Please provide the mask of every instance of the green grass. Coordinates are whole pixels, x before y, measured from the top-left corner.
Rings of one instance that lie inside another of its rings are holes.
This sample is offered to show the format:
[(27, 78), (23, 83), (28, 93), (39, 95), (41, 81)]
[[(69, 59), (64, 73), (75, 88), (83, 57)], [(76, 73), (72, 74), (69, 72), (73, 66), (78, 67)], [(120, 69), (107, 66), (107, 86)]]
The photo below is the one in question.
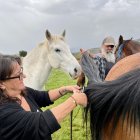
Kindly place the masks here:
[[(45, 88), (46, 90), (53, 89), (63, 86), (70, 85), (74, 85), (76, 84), (76, 80), (72, 80), (68, 75), (61, 71), (54, 69), (53, 69), (45, 86)], [(73, 135), (73, 140), (86, 140), (86, 131), (85, 126), (83, 129), (83, 118), (82, 116), (83, 112), (83, 108), (79, 106), (78, 106), (74, 109), (73, 114), (73, 119), (72, 123), (73, 129), (72, 133)], [(60, 125), (61, 125), (61, 129), (60, 129), (52, 135), (53, 140), (70, 140), (70, 115), (68, 115), (63, 121)], [(69, 94), (62, 97), (56, 101), (55, 102), (55, 103), (47, 108), (43, 108), (43, 110), (46, 109), (48, 109), (58, 105), (59, 104), (65, 101), (70, 95)]]

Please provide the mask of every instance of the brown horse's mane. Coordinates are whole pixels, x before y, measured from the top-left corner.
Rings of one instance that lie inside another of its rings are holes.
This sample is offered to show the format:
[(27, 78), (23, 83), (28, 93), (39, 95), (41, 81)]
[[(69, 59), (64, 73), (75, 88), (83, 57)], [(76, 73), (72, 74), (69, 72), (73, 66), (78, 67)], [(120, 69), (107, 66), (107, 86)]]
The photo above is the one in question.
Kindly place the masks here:
[[(109, 73), (110, 77), (107, 81), (95, 83), (89, 83), (85, 91), (87, 95), (89, 102), (89, 104), (86, 111), (86, 116), (88, 111), (90, 112), (90, 127), (92, 136), (92, 140), (139, 140), (140, 138), (140, 133), (139, 135), (140, 127), (140, 77), (139, 79), (140, 71), (140, 53), (132, 55), (126, 58), (128, 61), (125, 61), (123, 59), (116, 64), (117, 66), (114, 65), (115, 68), (111, 71), (117, 71), (115, 76), (114, 78), (113, 73)], [(133, 59), (134, 60), (130, 62), (127, 66), (127, 62)], [(120, 69), (116, 69), (121, 65), (120, 64), (123, 64)], [(127, 67), (130, 63), (131, 67)], [(124, 71), (124, 67), (126, 68), (125, 73)], [(113, 79), (111, 76), (112, 75)]]
[(127, 42), (133, 45), (134, 42), (135, 46), (140, 46), (140, 42), (139, 42), (135, 40), (127, 40)]
[[(123, 120), (127, 120), (127, 124), (130, 128), (130, 129), (136, 126), (140, 127), (140, 112), (139, 114), (140, 108), (140, 85), (140, 78), (138, 78), (140, 74), (140, 69), (137, 69), (126, 74), (122, 77), (116, 80), (105, 82), (98, 84), (89, 85), (85, 92), (86, 92), (87, 95), (90, 103), (88, 107), (89, 107), (90, 114), (91, 130), (92, 138), (95, 140), (104, 140), (103, 135), (104, 137), (106, 131), (109, 131), (110, 138), (115, 133), (115, 129), (117, 129), (118, 124), (120, 120), (120, 118), (122, 118), (121, 127), (119, 128), (123, 130), (123, 124), (126, 122)], [(110, 125), (110, 121), (111, 123), (111, 128)], [(127, 134), (128, 133), (124, 134), (127, 135)], [(110, 130), (105, 130), (108, 129)], [(109, 140), (111, 139), (106, 139)], [(123, 140), (125, 139), (120, 139)]]

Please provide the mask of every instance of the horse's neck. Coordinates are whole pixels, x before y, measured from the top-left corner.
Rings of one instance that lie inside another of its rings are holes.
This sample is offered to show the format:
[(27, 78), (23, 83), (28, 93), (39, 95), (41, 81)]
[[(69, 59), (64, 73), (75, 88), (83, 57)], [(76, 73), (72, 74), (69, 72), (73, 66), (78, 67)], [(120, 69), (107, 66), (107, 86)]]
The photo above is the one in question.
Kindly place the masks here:
[(25, 81), (25, 85), (31, 87), (35, 89), (42, 89), (44, 84), (46, 81), (50, 73), (52, 68), (49, 62), (47, 55), (47, 51), (45, 47), (47, 46), (39, 46), (35, 48), (34, 49), (34, 50), (27, 55), (23, 60), (24, 74), (25, 72), (26, 77), (24, 83)]
[(140, 52), (140, 43), (136, 42), (131, 42), (133, 43), (129, 43), (124, 49), (126, 49), (125, 53), (126, 55), (126, 56), (134, 54)]

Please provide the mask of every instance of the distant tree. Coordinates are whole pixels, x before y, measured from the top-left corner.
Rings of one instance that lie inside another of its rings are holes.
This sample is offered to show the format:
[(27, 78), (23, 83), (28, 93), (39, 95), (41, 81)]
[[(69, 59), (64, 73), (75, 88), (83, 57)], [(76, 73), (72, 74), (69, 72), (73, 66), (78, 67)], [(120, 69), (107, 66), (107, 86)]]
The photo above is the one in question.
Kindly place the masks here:
[(20, 51), (19, 52), (20, 57), (25, 57), (27, 55), (27, 51), (22, 50)]

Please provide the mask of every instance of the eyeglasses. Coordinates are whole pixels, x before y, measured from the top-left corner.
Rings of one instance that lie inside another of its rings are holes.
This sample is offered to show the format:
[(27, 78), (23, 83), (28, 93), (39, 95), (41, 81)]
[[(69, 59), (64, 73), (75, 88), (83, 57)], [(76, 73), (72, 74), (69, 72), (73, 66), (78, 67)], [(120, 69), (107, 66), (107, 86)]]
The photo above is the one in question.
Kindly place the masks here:
[(110, 48), (114, 48), (114, 45), (107, 45), (108, 49), (110, 46)]
[(19, 75), (11, 77), (8, 77), (4, 79), (7, 80), (19, 78), (20, 81), (23, 77), (23, 68), (22, 66), (19, 74)]

